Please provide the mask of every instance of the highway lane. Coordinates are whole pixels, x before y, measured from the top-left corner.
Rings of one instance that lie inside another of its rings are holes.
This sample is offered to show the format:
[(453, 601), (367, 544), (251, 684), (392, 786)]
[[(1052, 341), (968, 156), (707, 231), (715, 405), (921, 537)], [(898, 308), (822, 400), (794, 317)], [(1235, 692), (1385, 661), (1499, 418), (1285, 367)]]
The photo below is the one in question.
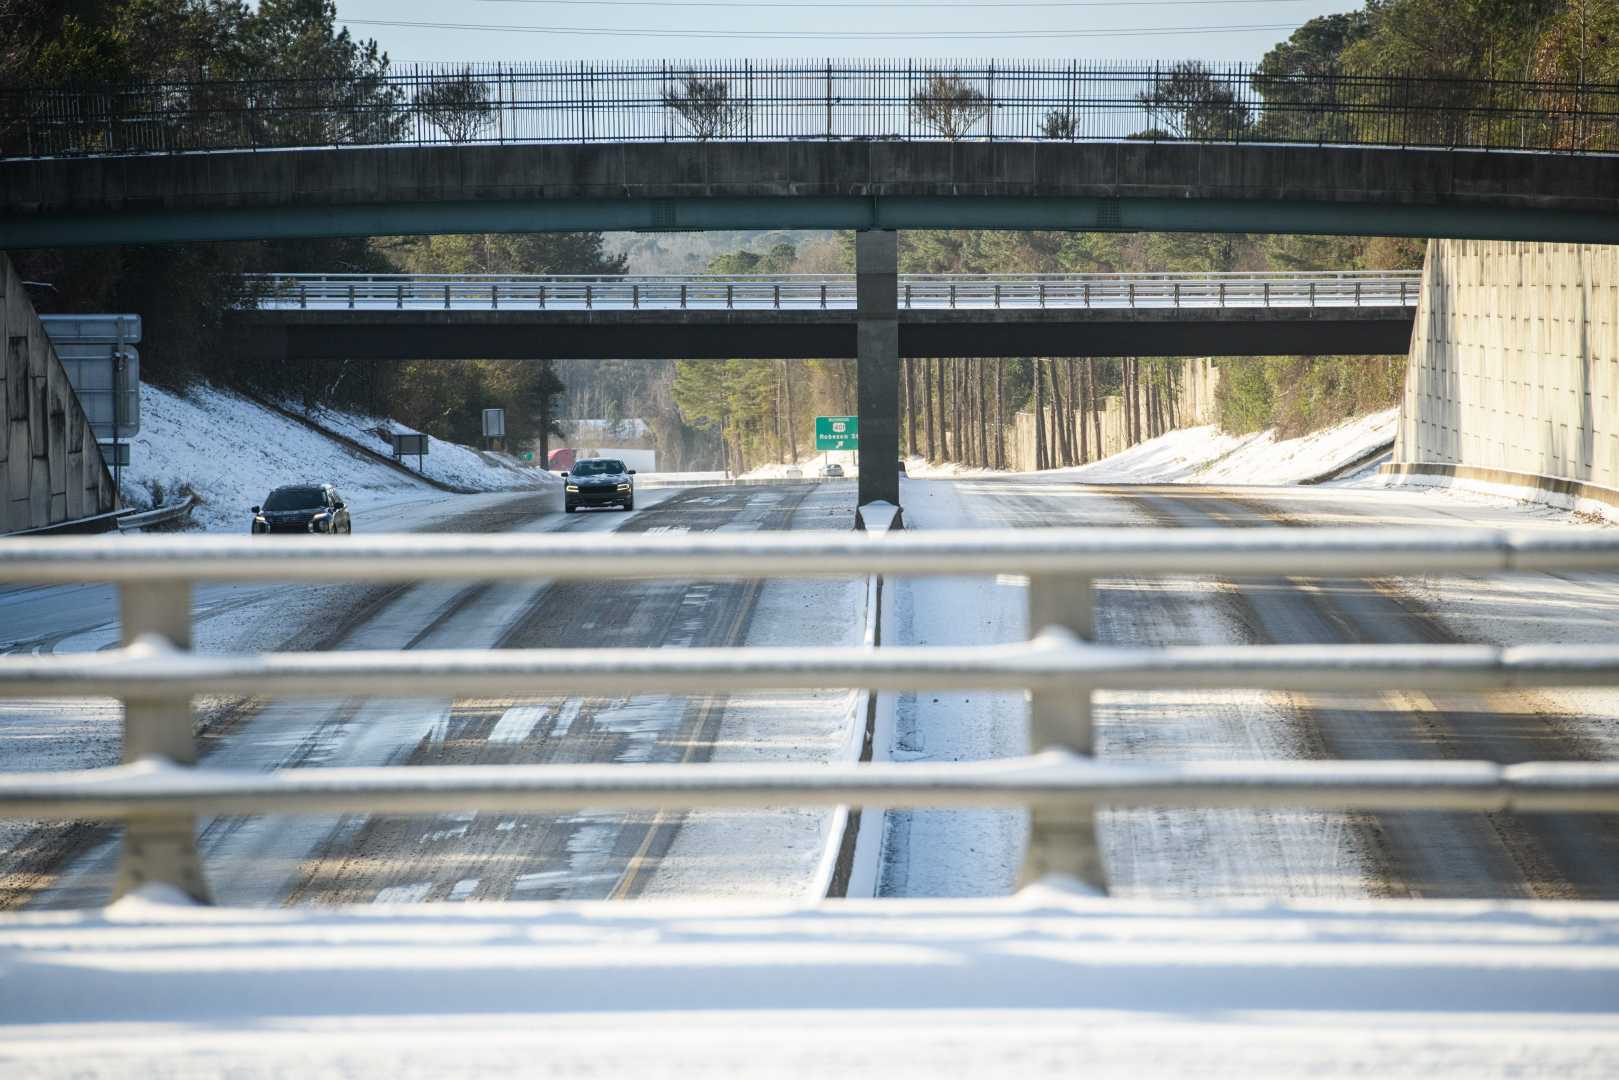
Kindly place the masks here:
[[(1266, 814), (1238, 811), (1131, 811), (1106, 814), (1103, 841), (1120, 892), (1157, 895), (1240, 894), (1592, 898), (1619, 897), (1619, 821), (1578, 815), (1476, 815), (1421, 813), (1368, 815)], [(1589, 716), (1572, 715), (1560, 698), (1536, 692), (1425, 695), (1368, 690), (1367, 694), (1101, 694), (1097, 706), (1099, 747), (1105, 757), (1279, 757), (1528, 760), (1593, 760), (1608, 754)], [(1115, 579), (1098, 582), (1098, 637), (1129, 643), (1391, 643), (1456, 641), (1460, 637), (1410, 582), (1273, 579)], [(1354, 521), (1501, 524), (1505, 513), (1405, 493), (1084, 484), (1023, 477), (967, 484), (948, 523), (1024, 527), (1058, 525), (1139, 525), (1248, 527)], [(1475, 597), (1474, 623), (1518, 639), (1567, 640), (1544, 605), (1531, 616), (1515, 601)], [(1610, 589), (1582, 598), (1583, 618), (1619, 630), (1619, 602)], [(905, 863), (926, 858), (914, 852), (896, 861), (895, 891), (905, 891)], [(917, 843), (902, 834), (897, 852)], [(901, 817), (898, 832), (916, 830)]]
[[(464, 814), (431, 819), (266, 817), (210, 820), (200, 836), (211, 885), (220, 901), (238, 905), (639, 895), (681, 835), (682, 817), (617, 818), (596, 814), (554, 819)], [(731, 712), (758, 711), (758, 704), (733, 706), (725, 699), (625, 698), (604, 687), (601, 697), (565, 700), (255, 702), (205, 735), (206, 760), (222, 767), (257, 769), (351, 765), (565, 761), (703, 760), (713, 752)], [(324, 646), (339, 649), (737, 644), (747, 637), (763, 591), (758, 583), (653, 582), (426, 585), (397, 589), (362, 610)], [(648, 492), (633, 514), (602, 511), (517, 525), (567, 531), (695, 532), (790, 527), (799, 512), (808, 528), (843, 524), (852, 510), (853, 485), (802, 485)], [(83, 906), (105, 895), (115, 863), (114, 845), (105, 831), (31, 892), (34, 906)], [(831, 693), (765, 703), (771, 716), (784, 715), (830, 746), (843, 721), (843, 694)], [(799, 830), (797, 863), (810, 865), (817, 820)]]

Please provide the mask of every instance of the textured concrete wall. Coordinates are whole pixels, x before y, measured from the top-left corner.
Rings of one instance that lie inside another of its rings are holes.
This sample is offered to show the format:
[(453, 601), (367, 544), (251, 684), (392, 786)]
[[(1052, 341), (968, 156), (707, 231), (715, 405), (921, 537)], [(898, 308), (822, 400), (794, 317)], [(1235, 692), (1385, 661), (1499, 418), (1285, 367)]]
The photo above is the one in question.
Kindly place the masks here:
[[(1215, 397), (1221, 372), (1211, 359), (1204, 358), (1185, 362), (1182, 367), (1179, 391), (1174, 406), (1178, 427), (1191, 427), (1215, 423)], [(1008, 435), (1008, 459), (1011, 469), (1033, 470), (1035, 466), (1034, 419), (1032, 412), (1019, 412)], [(1102, 440), (1102, 458), (1119, 453), (1128, 447), (1123, 400), (1118, 395), (1103, 397), (1101, 416)], [(1094, 444), (1090, 448), (1093, 460), (1097, 457)], [(1094, 439), (1094, 421), (1088, 431)]]
[(1395, 461), (1460, 464), (1619, 486), (1619, 247), (1521, 242), (1437, 241), (1430, 243), (1409, 361), (1395, 454)]
[(116, 506), (115, 488), (79, 402), (9, 258), (0, 253), (0, 340), (5, 346), (0, 372), (0, 401), (4, 402), (5, 435), (0, 440), (0, 476), (5, 484), (0, 496), (0, 534), (38, 528), (112, 511)]
[(1589, 240), (1619, 234), (1619, 157), (1564, 154), (1473, 153), (1377, 147), (1120, 143), (808, 141), (801, 142), (338, 148), (0, 161), (0, 232), (18, 247), (308, 236), (505, 231), (784, 228), (1016, 228), (1371, 233), (1426, 236), (1547, 237)]

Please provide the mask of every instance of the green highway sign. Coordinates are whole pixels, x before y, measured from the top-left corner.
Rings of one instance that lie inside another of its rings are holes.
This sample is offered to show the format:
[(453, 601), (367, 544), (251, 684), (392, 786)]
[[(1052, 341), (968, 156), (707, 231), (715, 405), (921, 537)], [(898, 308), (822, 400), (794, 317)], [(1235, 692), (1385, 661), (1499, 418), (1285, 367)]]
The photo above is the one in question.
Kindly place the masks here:
[(858, 450), (858, 416), (817, 416), (815, 423), (815, 448), (817, 452), (836, 450)]
[(522, 461), (534, 461), (534, 453), (531, 451), (523, 451), (520, 456)]

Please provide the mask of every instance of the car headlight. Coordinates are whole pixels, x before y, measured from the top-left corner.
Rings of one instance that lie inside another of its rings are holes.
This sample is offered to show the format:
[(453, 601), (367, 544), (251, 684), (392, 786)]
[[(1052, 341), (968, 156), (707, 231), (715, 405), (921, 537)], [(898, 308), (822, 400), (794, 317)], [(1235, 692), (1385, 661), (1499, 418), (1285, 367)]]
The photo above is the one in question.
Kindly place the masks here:
[(268, 532), (270, 527), (267, 519), (262, 516), (254, 516), (252, 523), (252, 528), (256, 531), (263, 531)]
[(579, 486), (572, 484), (568, 484), (566, 487), (566, 492), (573, 493), (577, 493), (579, 490)]
[(622, 492), (627, 492), (631, 490), (631, 485), (628, 483), (622, 483), (617, 485), (617, 491)]
[(325, 532), (329, 524), (329, 515), (325, 514), (320, 514), (311, 518), (308, 528), (310, 532)]

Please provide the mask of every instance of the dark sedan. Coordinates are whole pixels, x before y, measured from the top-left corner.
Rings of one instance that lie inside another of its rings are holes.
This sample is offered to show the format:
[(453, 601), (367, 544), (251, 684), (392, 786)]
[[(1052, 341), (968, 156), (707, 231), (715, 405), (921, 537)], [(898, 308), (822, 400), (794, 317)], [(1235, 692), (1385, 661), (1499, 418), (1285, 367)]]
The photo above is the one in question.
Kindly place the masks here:
[(622, 460), (602, 458), (577, 459), (570, 471), (561, 473), (565, 483), (565, 511), (573, 514), (579, 507), (600, 506), (619, 506), (626, 510), (634, 510), (634, 470), (626, 468)]
[(251, 530), (253, 534), (348, 534), (352, 532), (352, 524), (346, 503), (331, 484), (305, 484), (279, 487), (272, 491), (262, 506), (254, 506)]

